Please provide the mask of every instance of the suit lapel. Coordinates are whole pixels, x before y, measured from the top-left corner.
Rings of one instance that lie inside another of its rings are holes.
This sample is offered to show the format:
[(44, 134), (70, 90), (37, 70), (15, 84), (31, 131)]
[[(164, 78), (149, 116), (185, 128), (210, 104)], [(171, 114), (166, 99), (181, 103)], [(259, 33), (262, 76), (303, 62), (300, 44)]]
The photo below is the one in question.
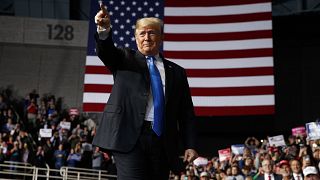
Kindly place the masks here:
[(165, 103), (166, 105), (169, 98), (171, 91), (172, 93), (172, 89), (173, 73), (173, 68), (170, 64), (169, 66), (168, 60), (164, 59), (161, 55), (161, 57), (163, 60), (165, 72)]
[(140, 69), (141, 67), (141, 70), (147, 83), (148, 88), (150, 85), (150, 77), (147, 65), (145, 56), (138, 51), (136, 51), (135, 58), (137, 60), (139, 67)]

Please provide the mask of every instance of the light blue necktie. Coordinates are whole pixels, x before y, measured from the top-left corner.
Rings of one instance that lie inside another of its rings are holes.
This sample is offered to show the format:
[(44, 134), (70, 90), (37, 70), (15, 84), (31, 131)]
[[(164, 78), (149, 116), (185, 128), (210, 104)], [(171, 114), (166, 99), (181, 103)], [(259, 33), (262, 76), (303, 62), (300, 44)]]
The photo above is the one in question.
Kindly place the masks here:
[(163, 87), (159, 70), (158, 69), (154, 63), (156, 57), (152, 56), (148, 56), (147, 58), (147, 62), (149, 69), (150, 76), (151, 82), (151, 87), (153, 96), (154, 112), (154, 120), (153, 125), (152, 127), (155, 133), (159, 136), (161, 136), (163, 130), (164, 112), (164, 96)]

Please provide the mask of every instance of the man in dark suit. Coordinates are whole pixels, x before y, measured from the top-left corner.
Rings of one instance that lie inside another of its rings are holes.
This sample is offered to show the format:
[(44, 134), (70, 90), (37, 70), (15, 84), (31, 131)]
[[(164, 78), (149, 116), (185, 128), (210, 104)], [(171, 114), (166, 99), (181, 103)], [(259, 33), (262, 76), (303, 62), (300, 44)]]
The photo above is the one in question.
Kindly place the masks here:
[(260, 174), (257, 178), (257, 180), (282, 180), (282, 176), (277, 174), (273, 173), (273, 161), (272, 161), (268, 159), (264, 159), (261, 164), (262, 164), (262, 168), (263, 174)]
[(181, 169), (183, 164), (179, 162), (179, 145), (182, 145), (184, 150), (184, 161), (191, 162), (198, 156), (195, 147), (194, 113), (193, 106), (186, 74), (184, 69), (176, 64), (165, 59), (159, 51), (161, 45), (163, 41), (163, 22), (157, 18), (144, 18), (140, 19), (136, 22), (135, 37), (138, 49), (137, 51), (129, 49), (115, 47), (112, 38), (112, 31), (110, 27), (110, 20), (109, 15), (105, 7), (101, 4), (101, 10), (96, 14), (95, 21), (97, 25), (96, 44), (97, 55), (112, 73), (114, 78), (114, 85), (95, 136), (93, 144), (110, 151), (114, 155), (116, 163), (118, 179), (123, 179), (127, 180), (132, 179), (168, 179), (169, 169), (178, 174)]

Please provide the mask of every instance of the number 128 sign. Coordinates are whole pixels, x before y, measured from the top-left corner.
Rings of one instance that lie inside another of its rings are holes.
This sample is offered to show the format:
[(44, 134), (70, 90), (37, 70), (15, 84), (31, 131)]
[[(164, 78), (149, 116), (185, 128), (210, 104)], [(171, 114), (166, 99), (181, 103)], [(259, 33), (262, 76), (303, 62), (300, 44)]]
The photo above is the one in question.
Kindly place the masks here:
[(73, 33), (74, 29), (73, 26), (69, 25), (64, 25), (66, 26), (59, 24), (47, 24), (48, 30), (48, 39), (61, 40), (72, 40), (74, 38), (74, 34)]

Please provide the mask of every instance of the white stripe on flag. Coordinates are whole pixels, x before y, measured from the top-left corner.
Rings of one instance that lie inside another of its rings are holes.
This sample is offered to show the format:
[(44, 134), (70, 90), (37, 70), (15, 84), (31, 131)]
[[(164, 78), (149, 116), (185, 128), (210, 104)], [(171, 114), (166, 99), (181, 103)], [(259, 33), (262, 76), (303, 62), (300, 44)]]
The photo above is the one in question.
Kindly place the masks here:
[(98, 56), (86, 56), (86, 65), (93, 66), (104, 66), (103, 62), (100, 60)]
[(113, 77), (112, 75), (98, 74), (85, 74), (84, 83), (85, 84), (109, 84), (109, 85), (113, 84)]
[(267, 30), (271, 30), (272, 28), (272, 23), (271, 19), (266, 21), (259, 21), (245, 22), (231, 23), (211, 24), (187, 24), (183, 25), (179, 24), (172, 25), (174, 24), (166, 24), (164, 27), (164, 32), (167, 33), (177, 33), (181, 34), (194, 33), (198, 34), (203, 33), (212, 33), (233, 32), (243, 32), (248, 31)]
[(110, 95), (110, 93), (86, 93), (86, 91), (83, 95), (83, 102), (86, 103), (107, 103), (107, 101)]
[[(208, 77), (194, 78), (190, 77), (188, 78), (189, 86), (192, 87), (235, 87), (266, 86), (273, 86), (274, 84), (274, 80), (273, 75), (268, 75), (270, 76), (253, 76), (231, 77), (218, 77), (212, 78)], [(113, 83), (113, 79), (112, 75), (90, 74), (86, 74), (85, 77), (85, 84), (103, 84), (112, 85)]]
[[(221, 59), (187, 59), (189, 60), (183, 59), (172, 59), (174, 58), (168, 59), (171, 61), (187, 69), (225, 69), (240, 68), (244, 68), (265, 67), (273, 67), (273, 57), (254, 57), (252, 58), (243, 58)], [(97, 56), (87, 56), (86, 66), (91, 66), (105, 66)]]
[(253, 39), (249, 40), (219, 41), (204, 41), (200, 42), (194, 41), (164, 41), (164, 45), (163, 48), (166, 52), (166, 50), (171, 51), (213, 51), (234, 50), (255, 49), (272, 48), (273, 44), (272, 39), (270, 38), (266, 38), (264, 39)]
[(189, 86), (192, 87), (204, 87), (202, 88), (209, 87), (207, 88), (216, 87), (240, 87), (261, 86), (273, 86), (274, 84), (274, 77), (275, 76), (272, 75), (268, 76), (253, 76), (233, 77), (228, 77), (208, 78), (202, 78), (204, 77), (198, 78), (188, 78)]
[(271, 12), (271, 4), (269, 3), (256, 3), (258, 4), (238, 5), (223, 6), (209, 7), (165, 7), (164, 10), (165, 16), (211, 16), (230, 15), (245, 14), (254, 13), (267, 12)]
[(170, 59), (170, 60), (186, 69), (225, 69), (240, 68), (244, 68), (265, 67), (273, 67), (273, 57), (255, 57), (251, 58), (243, 58), (223, 59), (208, 59), (204, 60), (200, 59), (187, 59), (189, 60), (183, 59)]
[(195, 106), (212, 107), (233, 106), (255, 106), (274, 105), (275, 103), (274, 99), (274, 95), (253, 95), (251, 96), (193, 96), (192, 99)]
[[(233, 106), (253, 106), (270, 105), (274, 105), (274, 95), (253, 95), (251, 96), (192, 96), (192, 98), (194, 105), (195, 106), (210, 107), (210, 106), (214, 107)], [(110, 93), (84, 93), (83, 98), (83, 102), (86, 103), (107, 103), (107, 101), (110, 95)]]

